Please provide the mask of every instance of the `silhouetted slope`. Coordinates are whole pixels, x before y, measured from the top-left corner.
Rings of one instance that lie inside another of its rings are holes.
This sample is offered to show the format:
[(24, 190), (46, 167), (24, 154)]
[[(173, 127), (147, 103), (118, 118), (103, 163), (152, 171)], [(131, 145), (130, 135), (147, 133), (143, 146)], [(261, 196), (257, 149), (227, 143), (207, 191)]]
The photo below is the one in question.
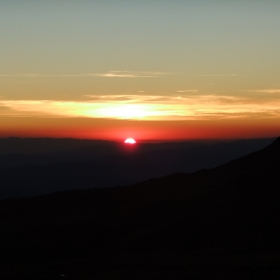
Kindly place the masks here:
[(211, 170), (204, 170), (191, 174), (179, 173), (129, 186), (106, 189), (86, 190), (61, 192), (34, 198), (3, 201), (0, 205), (0, 223), (2, 227), (0, 234), (0, 262), (2, 267), (0, 275), (9, 279), (60, 279), (61, 272), (71, 279), (279, 279), (279, 271), (280, 245), (279, 241), (280, 187), (280, 137), (265, 149)]
[(121, 143), (107, 141), (67, 139), (51, 139), (47, 138), (29, 139), (11, 138), (7, 139), (0, 139), (0, 178), (2, 183), (0, 187), (0, 200), (2, 199), (32, 196), (65, 190), (81, 189), (101, 187), (114, 187), (118, 185), (125, 185), (143, 181), (152, 178), (160, 177), (177, 172), (193, 172), (205, 168), (213, 168), (230, 160), (257, 150), (271, 143), (273, 139), (259, 139), (243, 140), (213, 143), (209, 142), (139, 143), (135, 146), (127, 146)]

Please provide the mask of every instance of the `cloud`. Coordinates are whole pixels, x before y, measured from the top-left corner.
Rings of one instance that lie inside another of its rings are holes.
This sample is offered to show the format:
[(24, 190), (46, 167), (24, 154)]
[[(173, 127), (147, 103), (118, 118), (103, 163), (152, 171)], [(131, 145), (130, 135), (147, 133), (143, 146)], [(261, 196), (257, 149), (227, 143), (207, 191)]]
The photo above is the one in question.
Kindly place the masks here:
[(75, 117), (98, 118), (127, 119), (158, 120), (185, 120), (189, 119), (193, 120), (206, 119), (204, 120), (249, 117), (274, 117), (280, 117), (280, 100), (276, 99), (272, 100), (257, 100), (247, 97), (225, 96), (211, 94), (207, 95), (197, 95), (197, 94), (185, 96), (165, 95), (141, 95), (113, 95), (93, 96), (87, 95), (87, 100), (79, 101), (36, 100), (0, 100), (0, 115), (20, 116), (55, 117)]
[(14, 77), (33, 78), (63, 78), (84, 77), (98, 77), (119, 78), (155, 78), (160, 76), (169, 74), (170, 73), (158, 72), (147, 72), (127, 71), (108, 71), (110, 72), (102, 73), (93, 73), (71, 74), (43, 74), (37, 73), (15, 74), (0, 74), (0, 77)]
[(186, 90), (177, 90), (178, 93), (182, 93), (191, 92), (198, 92), (198, 89), (188, 89)]
[(276, 93), (280, 93), (280, 89), (278, 88), (274, 89), (269, 89), (253, 90), (247, 90), (247, 92), (263, 93), (273, 94)]
[(107, 73), (95, 74), (95, 75), (100, 77), (119, 78), (154, 78), (164, 75), (172, 74), (171, 73), (163, 72), (156, 72), (152, 71), (148, 72), (134, 71), (110, 71)]
[(104, 74), (97, 74), (95, 75), (101, 77), (118, 78), (152, 78), (159, 77), (155, 75), (151, 75), (147, 76), (149, 75), (137, 74), (124, 74), (110, 73), (106, 73)]

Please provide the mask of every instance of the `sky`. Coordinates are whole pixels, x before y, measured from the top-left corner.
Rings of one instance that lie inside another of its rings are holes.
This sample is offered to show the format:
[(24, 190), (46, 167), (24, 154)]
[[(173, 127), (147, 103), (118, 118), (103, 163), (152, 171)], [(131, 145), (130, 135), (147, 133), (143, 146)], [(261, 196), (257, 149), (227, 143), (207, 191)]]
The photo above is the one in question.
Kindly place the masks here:
[(235, 139), (242, 138), (276, 137), (280, 135), (280, 0), (256, 0), (136, 0), (23, 0), (0, 1), (0, 137), (63, 137), (120, 140), (131, 137), (141, 140)]

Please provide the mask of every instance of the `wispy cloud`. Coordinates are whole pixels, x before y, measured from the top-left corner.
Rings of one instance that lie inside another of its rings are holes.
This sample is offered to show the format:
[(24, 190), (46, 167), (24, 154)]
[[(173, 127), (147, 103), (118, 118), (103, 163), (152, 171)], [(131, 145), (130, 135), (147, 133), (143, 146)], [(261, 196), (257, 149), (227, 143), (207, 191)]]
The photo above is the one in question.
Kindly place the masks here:
[(280, 93), (280, 89), (279, 88), (275, 88), (273, 89), (268, 89), (252, 90), (245, 90), (248, 92), (263, 93), (273, 94), (276, 93)]
[(96, 75), (94, 76), (113, 78), (155, 78), (160, 76), (169, 74), (169, 73), (150, 71), (142, 71), (144, 72), (138, 71), (110, 71), (106, 73), (93, 74)]
[(155, 78), (160, 76), (155, 75), (151, 75), (135, 74), (131, 74), (127, 73), (126, 75), (126, 73), (122, 74), (116, 73), (106, 73), (102, 74), (96, 74), (95, 76), (103, 77), (114, 78)]
[(0, 74), (0, 77), (13, 77), (34, 78), (64, 78), (83, 77), (98, 77), (119, 78), (155, 78), (163, 75), (167, 75), (171, 73), (160, 72), (156, 72), (150, 71), (151, 72), (123, 71), (108, 71), (110, 72), (102, 73), (92, 73), (70, 74), (51, 74), (33, 73), (11, 74)]
[(182, 93), (193, 92), (198, 92), (198, 89), (187, 89), (185, 90), (177, 90), (178, 93)]
[[(0, 77), (13, 77), (34, 78), (63, 78), (96, 77), (119, 78), (156, 78), (161, 76), (172, 75), (176, 74), (178, 75), (183, 73), (164, 72), (154, 71), (130, 71), (126, 70), (124, 71), (111, 71), (100, 73), (86, 73), (68, 74), (62, 73), (63, 74), (58, 74), (30, 73), (22, 73), (10, 74), (0, 73)], [(200, 75), (189, 75), (187, 76), (194, 77), (231, 77), (240, 76), (237, 74), (202, 74)]]
[(148, 95), (122, 95), (86, 96), (88, 100), (80, 101), (66, 101), (44, 100), (0, 100), (0, 115), (20, 116), (63, 117), (111, 118), (114, 119), (132, 119), (155, 120), (183, 120), (190, 119), (194, 120), (201, 119), (218, 119), (248, 117), (261, 117), (280, 117), (280, 100), (276, 99), (272, 100), (257, 100), (243, 97), (212, 95), (199, 95), (196, 94), (184, 96), (164, 95), (156, 95), (152, 96)]

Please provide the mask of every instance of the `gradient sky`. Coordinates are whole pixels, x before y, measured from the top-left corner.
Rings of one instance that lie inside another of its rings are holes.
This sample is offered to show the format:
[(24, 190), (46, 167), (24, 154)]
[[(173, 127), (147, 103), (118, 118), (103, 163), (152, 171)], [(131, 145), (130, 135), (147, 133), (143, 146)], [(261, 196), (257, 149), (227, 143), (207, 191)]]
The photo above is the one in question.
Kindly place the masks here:
[(0, 137), (14, 136), (31, 137), (64, 137), (95, 138), (119, 140), (128, 137), (140, 139), (160, 139), (164, 140), (230, 138), (275, 137), (280, 135), (280, 0), (261, 1), (257, 0), (238, 1), (228, 0), (140, 0), (82, 0), (78, 1), (70, 0), (10, 0), (0, 2)]

